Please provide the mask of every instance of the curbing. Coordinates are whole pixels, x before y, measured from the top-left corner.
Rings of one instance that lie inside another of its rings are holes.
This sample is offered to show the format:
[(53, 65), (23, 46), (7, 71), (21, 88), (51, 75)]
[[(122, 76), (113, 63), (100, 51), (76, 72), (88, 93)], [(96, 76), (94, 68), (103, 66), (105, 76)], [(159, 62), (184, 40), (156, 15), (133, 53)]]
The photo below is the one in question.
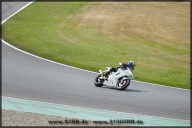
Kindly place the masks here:
[[(23, 99), (10, 97), (6, 96), (2, 96), (3, 99), (11, 99), (15, 101), (17, 100), (20, 101), (27, 101), (33, 103), (41, 104), (41, 103), (49, 105), (56, 105), (66, 107), (72, 108), (70, 107), (75, 108), (79, 108), (77, 109), (85, 108), (85, 107), (74, 106), (68, 105), (64, 104), (66, 105), (56, 103), (52, 103), (40, 101), (33, 100), (27, 99)], [(110, 112), (108, 111), (115, 113), (126, 114), (124, 113), (128, 114), (131, 114), (139, 116), (141, 116), (141, 114), (131, 113), (117, 111), (111, 110), (100, 109), (87, 107), (86, 108), (86, 109), (93, 110), (101, 111), (106, 112)], [(165, 117), (154, 116), (148, 115), (143, 115), (142, 113), (142, 116), (148, 116), (146, 117), (156, 118), (156, 117), (169, 120), (182, 121), (188, 121), (190, 120), (178, 119), (171, 118)]]

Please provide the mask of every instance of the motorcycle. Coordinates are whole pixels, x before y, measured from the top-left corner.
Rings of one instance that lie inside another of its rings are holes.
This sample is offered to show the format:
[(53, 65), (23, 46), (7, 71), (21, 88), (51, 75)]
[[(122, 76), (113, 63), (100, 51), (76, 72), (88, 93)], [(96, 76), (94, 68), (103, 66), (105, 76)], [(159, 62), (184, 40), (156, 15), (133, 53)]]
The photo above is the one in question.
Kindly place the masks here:
[[(107, 71), (106, 69), (105, 71), (99, 70), (99, 75), (95, 78), (95, 82), (94, 83), (96, 87), (103, 87), (101, 86), (105, 85), (117, 88), (119, 90), (125, 90), (130, 84), (130, 83), (133, 78), (133, 74), (132, 69), (131, 69), (127, 66), (125, 66), (121, 63), (118, 64), (121, 65), (116, 68), (107, 67)], [(107, 76), (105, 73), (105, 72), (110, 72)]]

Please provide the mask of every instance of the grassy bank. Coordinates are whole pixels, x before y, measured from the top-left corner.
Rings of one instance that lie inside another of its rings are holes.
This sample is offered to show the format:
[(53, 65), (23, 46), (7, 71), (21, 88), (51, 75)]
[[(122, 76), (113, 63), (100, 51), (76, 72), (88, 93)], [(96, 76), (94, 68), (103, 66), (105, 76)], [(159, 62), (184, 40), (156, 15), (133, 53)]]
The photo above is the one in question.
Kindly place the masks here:
[(175, 2), (125, 2), (112, 2), (108, 3), (104, 2), (86, 2), (36, 2), (31, 5), (6, 22), (3, 26), (3, 38), (14, 45), (31, 53), (59, 62), (77, 67), (94, 71), (98, 71), (98, 69), (105, 69), (106, 66), (115, 66), (120, 62), (127, 62), (128, 60), (132, 60), (136, 62), (136, 68), (134, 72), (135, 79), (138, 80), (189, 89), (190, 85), (190, 12), (190, 7), (189, 2), (173, 3)]

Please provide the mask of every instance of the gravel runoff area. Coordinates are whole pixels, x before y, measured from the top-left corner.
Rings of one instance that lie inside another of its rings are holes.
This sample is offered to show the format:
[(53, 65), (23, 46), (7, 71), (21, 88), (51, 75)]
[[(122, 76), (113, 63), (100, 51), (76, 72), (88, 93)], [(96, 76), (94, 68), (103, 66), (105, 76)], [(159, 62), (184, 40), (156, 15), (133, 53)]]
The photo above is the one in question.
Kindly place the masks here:
[(58, 123), (49, 123), (49, 121), (57, 121), (72, 120), (72, 119), (64, 117), (56, 116), (54, 116), (42, 114), (27, 112), (20, 112), (12, 110), (2, 110), (2, 126), (66, 126), (83, 125), (90, 125), (90, 123), (88, 124), (79, 124), (67, 123), (69, 124), (63, 123), (64, 124)]
[[(69, 118), (59, 116), (55, 116), (40, 114), (28, 112), (20, 112), (12, 110), (4, 110), (3, 108), (2, 113), (2, 126), (122, 126), (122, 124), (113, 124), (99, 123), (95, 123), (92, 121), (85, 120), (81, 120)], [(53, 123), (49, 123), (49, 121), (55, 122)], [(61, 123), (63, 122), (69, 122), (67, 123)]]

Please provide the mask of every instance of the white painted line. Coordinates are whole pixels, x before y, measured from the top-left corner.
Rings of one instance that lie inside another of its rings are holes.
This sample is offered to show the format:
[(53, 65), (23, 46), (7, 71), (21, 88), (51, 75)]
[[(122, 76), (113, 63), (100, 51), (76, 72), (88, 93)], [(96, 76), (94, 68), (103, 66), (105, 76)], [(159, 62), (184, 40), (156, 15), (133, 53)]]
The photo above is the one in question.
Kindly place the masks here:
[(24, 6), (14, 13), (7, 18), (0, 23), (2, 24), (6, 22), (6, 21), (15, 15), (22, 10), (28, 6), (33, 3), (33, 2), (34, 1), (30, 2)]
[[(24, 53), (40, 59), (53, 63), (64, 66), (72, 68), (83, 71), (97, 74), (99, 73), (91, 71), (83, 69), (82, 69), (75, 67), (64, 64), (61, 64), (61, 63), (46, 59), (33, 54), (27, 52), (17, 48), (12, 45), (8, 43), (2, 39), (2, 42), (7, 45), (15, 49), (16, 50), (17, 50)], [(190, 91), (190, 89), (186, 89), (174, 87), (167, 86), (158, 84), (156, 84), (145, 82), (134, 80), (132, 80), (137, 82), (144, 83), (153, 85), (160, 86), (170, 88), (183, 90), (188, 91)], [(6, 21), (19, 12), (28, 6), (32, 3), (35, 1), (33, 1), (29, 3), (20, 9), (10, 16), (4, 20), (1, 24), (5, 23)]]
[[(57, 62), (43, 58), (41, 57), (27, 52), (17, 48), (11, 45), (2, 39), (2, 42), (10, 47), (12, 47), (14, 49), (29, 55), (43, 60), (53, 63), (63, 66), (69, 67), (75, 69), (88, 72), (97, 74), (99, 73), (95, 72), (83, 69), (71, 66)], [(187, 89), (172, 87), (163, 85), (151, 83), (145, 82), (134, 80), (131, 81), (136, 81), (137, 82), (149, 84), (159, 86), (170, 88), (178, 89), (187, 91), (191, 91), (188, 89)]]
[[(24, 53), (40, 59), (51, 62), (57, 64), (64, 66), (65, 66), (76, 69), (88, 72), (95, 73), (97, 72), (95, 72), (86, 70), (78, 68), (63, 64), (56, 62), (40, 57), (24, 51), (13, 46), (8, 43), (2, 39), (3, 43), (4, 43), (9, 46), (15, 49), (16, 50), (17, 50)], [(3, 21), (1, 24), (5, 23), (7, 20), (16, 14), (23, 9), (28, 6), (32, 3), (34, 2), (30, 2), (30, 3), (26, 5), (16, 12)], [(168, 119), (175, 120), (188, 121), (190, 120), (175, 119), (162, 117), (158, 117), (159, 118)], [(156, 85), (166, 87), (178, 89), (180, 89), (180, 88), (171, 87), (162, 85), (154, 84), (151, 85)], [(41, 102), (41, 103), (53, 104), (54, 105), (63, 105), (61, 104), (57, 104), (45, 102)], [(129, 113), (125, 113), (127, 114), (131, 114), (140, 116), (142, 114)], [(110, 112), (118, 113), (124, 113), (122, 112), (112, 111)], [(23, 100), (25, 99), (12, 98), (12, 99)], [(143, 116), (154, 117), (156, 116), (143, 115)], [(40, 103), (40, 102), (41, 101), (32, 101), (34, 102)], [(138, 81), (136, 82), (146, 83), (148, 82), (144, 82)], [(80, 108), (82, 107), (73, 106), (73, 107)], [(109, 112), (108, 110), (101, 110), (104, 111)], [(25, 100), (27, 101), (31, 101), (33, 100)], [(101, 109), (94, 109), (96, 110), (100, 110)], [(181, 89), (183, 90), (188, 90), (186, 89)], [(67, 106), (71, 106), (69, 105), (64, 105)], [(1, 97), (5, 97), (7, 96), (3, 96)], [(10, 98), (12, 97), (8, 97), (6, 98)], [(94, 108), (90, 108), (88, 109), (92, 109)], [(147, 83), (150, 84), (152, 83)], [(190, 91), (189, 89), (188, 91)]]
[[(88, 72), (97, 74), (99, 73), (95, 72), (83, 69), (71, 66), (57, 62), (43, 58), (41, 57), (27, 52), (17, 48), (12, 45), (11, 45), (2, 39), (2, 42), (10, 47), (12, 47), (14, 49), (29, 55), (43, 60), (53, 63), (63, 66), (69, 67), (75, 69)], [(163, 85), (151, 83), (145, 82), (134, 80), (131, 81), (136, 81), (137, 82), (149, 84), (153, 85), (166, 87), (169, 88), (179, 89), (189, 91), (191, 90), (187, 89), (172, 87)]]
[[(130, 113), (116, 111), (110, 110), (99, 109), (86, 107), (86, 108), (86, 109), (93, 110), (101, 111), (106, 112), (110, 112), (117, 113), (122, 114), (120, 113), (125, 114), (130, 114), (138, 116), (142, 116), (151, 117), (165, 119), (171, 120), (184, 121), (191, 121), (189, 120), (178, 119), (170, 118), (163, 117), (153, 116), (140, 114)], [(85, 108), (85, 107), (81, 107), (68, 105), (59, 104), (55, 103), (51, 103), (47, 102), (37, 101), (26, 99), (22, 99), (5, 96), (2, 96), (2, 98), (7, 98), (11, 99), (16, 100), (28, 101), (36, 103), (43, 103), (51, 105), (55, 105), (64, 106), (76, 108)]]
[(40, 59), (53, 63), (63, 66), (64, 66), (76, 69), (88, 72), (98, 74), (95, 72), (91, 71), (82, 69), (67, 65), (61, 63), (46, 59), (41, 57), (27, 52), (17, 48), (11, 45), (2, 39), (2, 42), (12, 48), (18, 51), (22, 52), (26, 54)]
[(190, 91), (190, 89), (186, 89), (174, 87), (163, 85), (157, 84), (146, 82), (134, 80), (131, 81), (133, 81), (142, 83), (154, 85), (159, 86), (170, 88), (183, 90), (186, 91)]

